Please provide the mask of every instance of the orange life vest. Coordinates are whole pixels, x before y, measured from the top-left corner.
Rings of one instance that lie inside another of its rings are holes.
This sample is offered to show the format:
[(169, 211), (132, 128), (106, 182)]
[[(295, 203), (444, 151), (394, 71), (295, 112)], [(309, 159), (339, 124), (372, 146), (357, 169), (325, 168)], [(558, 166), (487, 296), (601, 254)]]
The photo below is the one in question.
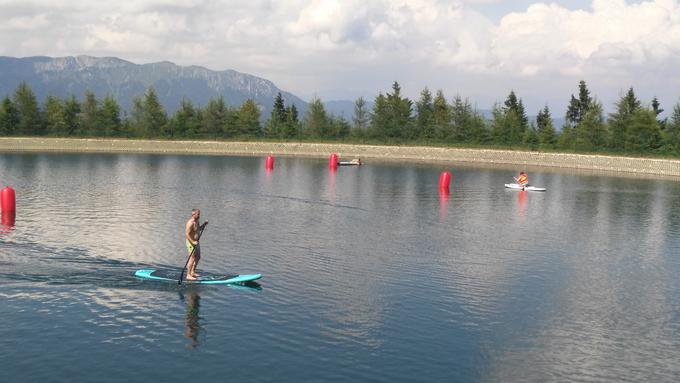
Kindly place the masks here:
[(520, 185), (525, 186), (528, 184), (528, 178), (526, 174), (521, 174), (517, 180)]

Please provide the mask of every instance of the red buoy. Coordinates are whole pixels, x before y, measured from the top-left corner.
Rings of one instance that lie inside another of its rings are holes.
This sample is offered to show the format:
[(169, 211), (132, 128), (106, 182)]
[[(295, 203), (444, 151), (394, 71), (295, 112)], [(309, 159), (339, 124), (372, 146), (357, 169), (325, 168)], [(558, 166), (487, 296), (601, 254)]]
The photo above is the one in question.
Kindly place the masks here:
[(0, 198), (0, 202), (2, 213), (12, 213), (16, 212), (15, 195), (15, 191), (10, 187), (5, 187), (0, 193), (1, 197)]
[(265, 169), (268, 170), (273, 170), (275, 161), (274, 157), (270, 155), (266, 157), (265, 165)]
[(451, 173), (447, 171), (445, 171), (441, 173), (440, 177), (439, 190), (442, 192), (449, 192), (449, 186), (451, 178)]
[(337, 154), (333, 153), (332, 153), (329, 158), (329, 169), (334, 170), (336, 170), (338, 165), (338, 158)]

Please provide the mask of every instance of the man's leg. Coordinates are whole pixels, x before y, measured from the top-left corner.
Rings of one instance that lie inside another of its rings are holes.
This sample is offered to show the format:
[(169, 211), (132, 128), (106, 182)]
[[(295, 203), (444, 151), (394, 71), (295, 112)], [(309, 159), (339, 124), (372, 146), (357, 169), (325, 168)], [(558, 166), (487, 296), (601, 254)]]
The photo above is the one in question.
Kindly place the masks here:
[(191, 271), (190, 275), (194, 277), (195, 278), (199, 277), (201, 275), (196, 273), (196, 269), (201, 257), (200, 251), (200, 247), (198, 248), (197, 248), (195, 254), (194, 252), (193, 268)]
[(193, 275), (193, 271), (195, 268), (195, 253), (190, 256), (187, 266), (186, 279), (189, 280), (194, 280), (197, 278)]

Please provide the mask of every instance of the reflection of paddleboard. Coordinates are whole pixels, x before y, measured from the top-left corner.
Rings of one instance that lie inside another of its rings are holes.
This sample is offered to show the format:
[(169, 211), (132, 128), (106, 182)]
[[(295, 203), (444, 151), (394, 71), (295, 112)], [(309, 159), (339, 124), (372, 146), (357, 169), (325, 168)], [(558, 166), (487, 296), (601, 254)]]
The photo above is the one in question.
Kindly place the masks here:
[(518, 190), (537, 191), (546, 191), (546, 188), (542, 188), (529, 185), (524, 187), (518, 184), (514, 183), (510, 184), (505, 184), (505, 187), (508, 188)]
[[(261, 274), (249, 274), (235, 275), (203, 275), (196, 280), (183, 280), (182, 283), (205, 284), (229, 284), (240, 283), (257, 280), (261, 278)], [(135, 276), (146, 279), (162, 281), (171, 281), (178, 282), (180, 275), (180, 271), (174, 271), (150, 269), (140, 269), (135, 272)]]

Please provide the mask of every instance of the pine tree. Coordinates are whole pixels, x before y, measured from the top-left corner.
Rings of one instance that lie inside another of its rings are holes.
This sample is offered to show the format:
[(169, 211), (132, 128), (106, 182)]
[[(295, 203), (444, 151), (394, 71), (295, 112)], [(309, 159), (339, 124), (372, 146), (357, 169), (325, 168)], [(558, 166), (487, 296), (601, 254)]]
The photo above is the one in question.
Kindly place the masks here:
[(298, 116), (298, 112), (296, 107), (293, 103), (292, 105), (286, 108), (286, 117), (284, 122), (282, 134), (284, 138), (294, 138), (299, 136), (299, 132), (300, 126)]
[(130, 128), (130, 132), (131, 136), (142, 137), (149, 137), (149, 129), (148, 125), (149, 123), (146, 117), (146, 112), (144, 102), (140, 97), (135, 97), (133, 100), (133, 107), (129, 121)]
[(644, 153), (656, 150), (661, 146), (661, 131), (654, 110), (643, 108), (637, 108), (631, 117), (630, 122), (626, 130), (625, 149), (631, 151)]
[(570, 127), (574, 127), (581, 122), (592, 102), (592, 98), (590, 96), (590, 92), (587, 87), (585, 81), (581, 80), (579, 84), (579, 95), (578, 99), (572, 95), (570, 100), (566, 114), (566, 120)]
[(146, 137), (159, 137), (164, 130), (167, 123), (167, 115), (157, 96), (154, 87), (149, 87), (144, 99), (143, 107), (144, 109), (144, 117), (146, 121)]
[(278, 92), (268, 121), (265, 130), (265, 135), (268, 137), (282, 137), (284, 125), (286, 120), (286, 111), (284, 101), (282, 96), (280, 92)]
[(532, 150), (537, 150), (539, 146), (539, 139), (537, 129), (532, 123), (526, 130), (523, 137), (523, 144)]
[(7, 136), (11, 136), (15, 134), (18, 128), (19, 120), (19, 112), (12, 101), (9, 97), (5, 97), (2, 102), (2, 104), (0, 107), (0, 135)]
[(99, 109), (99, 102), (93, 92), (87, 90), (85, 93), (85, 99), (81, 108), (82, 112), (81, 119), (81, 135), (94, 136), (100, 136), (104, 134), (101, 128)]
[(363, 97), (359, 97), (355, 102), (354, 108), (353, 125), (353, 129), (358, 131), (363, 132), (368, 128), (370, 121), (370, 114), (366, 107), (366, 102)]
[(287, 121), (296, 122), (296, 124), (299, 120), (299, 113), (295, 104), (293, 104), (288, 108), (286, 110), (286, 119)]
[(505, 146), (511, 146), (521, 144), (526, 130), (524, 123), (526, 116), (522, 115), (523, 111), (512, 91), (502, 108), (497, 103), (492, 110), (492, 116), (491, 127), (493, 140), (495, 144)]
[(239, 133), (244, 136), (256, 137), (261, 136), (260, 111), (256, 103), (252, 98), (243, 103), (238, 112)]
[(320, 99), (315, 97), (309, 102), (309, 107), (303, 121), (303, 129), (305, 136), (316, 139), (323, 138), (330, 138), (331, 134), (330, 120)]
[(438, 90), (433, 101), (432, 127), (425, 130), (422, 134), (424, 139), (437, 139), (443, 141), (449, 139), (453, 136), (451, 120), (451, 109), (447, 102), (442, 90)]
[(601, 149), (605, 147), (608, 140), (606, 127), (604, 122), (602, 105), (598, 102), (592, 101), (590, 106), (586, 110), (580, 121), (574, 129), (574, 144), (576, 149), (589, 151)]
[(350, 124), (345, 118), (341, 116), (341, 117), (334, 118), (336, 127), (335, 129), (339, 138), (343, 139), (349, 136), (351, 128)]
[(13, 101), (18, 113), (19, 120), (17, 126), (16, 133), (19, 135), (39, 135), (43, 133), (43, 126), (40, 116), (40, 112), (37, 100), (30, 86), (25, 82), (21, 82), (15, 91)]
[(130, 118), (124, 110), (123, 114), (121, 126), (121, 135), (124, 137), (133, 137), (135, 136), (135, 132)]
[(656, 116), (657, 116), (665, 110), (660, 108), (660, 103), (657, 98), (656, 96), (655, 96), (652, 101), (651, 105), (654, 112)]
[(4, 99), (2, 105), (0, 105), (0, 136), (6, 136), (8, 133), (8, 126), (5, 109), (4, 103)]
[(286, 114), (285, 105), (283, 98), (280, 92), (279, 91), (275, 99), (274, 107), (273, 112), (276, 116), (278, 122), (282, 123), (284, 122), (286, 118)]
[(554, 148), (556, 141), (556, 133), (554, 128), (552, 119), (550, 111), (547, 105), (537, 114), (536, 121), (539, 144), (539, 148)]
[(111, 95), (107, 95), (103, 100), (99, 114), (100, 127), (96, 130), (101, 134), (108, 137), (121, 135), (121, 125), (120, 108), (115, 98)]
[(658, 115), (662, 113), (665, 109), (660, 108), (660, 103), (657, 98), (656, 96), (655, 96), (652, 101), (651, 105), (654, 112), (657, 117), (657, 120), (662, 131), (664, 130), (666, 125), (667, 119), (658, 120)]
[(468, 99), (463, 100), (460, 96), (456, 96), (451, 106), (452, 130), (452, 138), (454, 142), (474, 142), (479, 132), (476, 132), (479, 128), (475, 122), (475, 112)]
[(371, 117), (371, 122), (369, 132), (369, 136), (373, 138), (386, 139), (387, 135), (388, 127), (387, 127), (390, 116), (389, 115), (389, 110), (386, 96), (379, 92), (375, 99), (373, 110)]
[(504, 103), (504, 107), (501, 108), (502, 116), (502, 121), (497, 121), (500, 131), (499, 130), (501, 142), (500, 143), (508, 145), (514, 145), (519, 144), (522, 142), (525, 132), (528, 127), (528, 119), (522, 101), (515, 94), (512, 90)]
[(340, 117), (330, 115), (329, 120), (329, 125), (331, 126), (330, 130), (329, 137), (334, 138), (344, 139), (349, 135), (350, 129), (350, 125), (348, 121), (344, 117), (340, 116)]
[(211, 99), (208, 103), (205, 109), (204, 118), (202, 122), (202, 127), (201, 131), (204, 136), (212, 138), (216, 138), (222, 136), (227, 124), (228, 114), (226, 105), (222, 96), (217, 99)]
[(76, 99), (75, 95), (71, 95), (69, 98), (64, 101), (63, 108), (65, 127), (66, 131), (63, 133), (67, 136), (74, 136), (78, 134), (81, 130), (81, 107), (80, 102)]
[(574, 134), (573, 129), (567, 122), (563, 127), (557, 139), (557, 147), (561, 149), (570, 150), (574, 150)]
[(507, 113), (512, 110), (520, 120), (520, 128), (523, 132), (523, 130), (528, 127), (528, 118), (525, 111), (522, 100), (517, 98), (517, 96), (512, 89), (504, 104), (504, 112)]
[(200, 128), (200, 122), (198, 116), (198, 112), (189, 99), (183, 98), (181, 102), (180, 107), (175, 113), (168, 124), (169, 126), (169, 135), (172, 137), (187, 137), (191, 138), (196, 137)]
[(472, 143), (483, 144), (489, 144), (491, 141), (491, 135), (487, 125), (486, 119), (480, 112), (473, 108), (471, 116), (467, 123), (469, 128), (466, 128), (467, 136), (469, 136), (469, 140), (467, 139), (465, 140)]
[(67, 127), (64, 110), (61, 100), (57, 97), (52, 95), (48, 95), (44, 103), (44, 110), (45, 112), (44, 117), (46, 134), (54, 136), (64, 136), (67, 132)]
[(492, 109), (491, 134), (494, 144), (499, 145), (508, 145), (510, 140), (509, 138), (510, 134), (510, 129), (506, 121), (506, 114), (502, 108), (499, 104), (495, 104)]
[(632, 118), (636, 111), (641, 108), (641, 103), (635, 95), (632, 86), (625, 95), (620, 100), (616, 102), (616, 111), (610, 115), (608, 121), (610, 133), (609, 147), (616, 150), (624, 149), (626, 141), (626, 131), (631, 122)]
[(424, 88), (421, 92), (421, 97), (416, 103), (416, 112), (417, 114), (415, 128), (412, 132), (411, 136), (406, 138), (412, 139), (417, 138), (425, 138), (427, 132), (431, 131), (434, 124), (434, 108), (432, 95), (428, 88)]
[(567, 124), (571, 127), (575, 126), (581, 120), (580, 113), (580, 105), (578, 100), (572, 94), (567, 108), (566, 115), (565, 119)]
[(662, 135), (663, 139), (663, 144), (666, 151), (680, 155), (680, 103), (677, 103), (673, 109), (673, 112), (664, 130)]
[(413, 104), (412, 101), (407, 98), (402, 98), (400, 85), (395, 81), (392, 87), (392, 93), (387, 93), (386, 99), (388, 110), (388, 118), (386, 127), (385, 138), (407, 138), (413, 136), (412, 130), (413, 126), (412, 108)]

